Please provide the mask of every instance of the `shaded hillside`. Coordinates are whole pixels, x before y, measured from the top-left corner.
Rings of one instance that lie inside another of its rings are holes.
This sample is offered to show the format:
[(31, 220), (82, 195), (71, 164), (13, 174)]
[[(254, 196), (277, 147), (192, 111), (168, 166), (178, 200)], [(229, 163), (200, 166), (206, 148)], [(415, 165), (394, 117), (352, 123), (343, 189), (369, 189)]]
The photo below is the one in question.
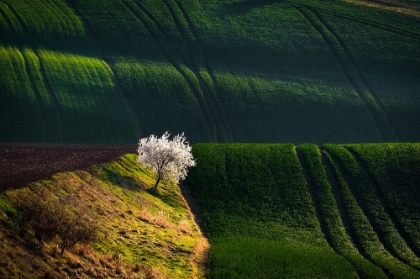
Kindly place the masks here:
[[(154, 179), (149, 173), (137, 164), (135, 154), (128, 154), (105, 164), (93, 165), (86, 169), (57, 173), (51, 179), (34, 182), (20, 189), (0, 192), (0, 278), (148, 278), (152, 279), (175, 278), (204, 278), (203, 262), (208, 244), (196, 224), (186, 202), (177, 185), (162, 183), (157, 191), (152, 191)], [(25, 233), (19, 234), (14, 219), (17, 213), (8, 199), (21, 191), (29, 189), (34, 194), (51, 195), (62, 205), (89, 217), (91, 226), (98, 226), (98, 239), (90, 244), (80, 244), (68, 249), (61, 256), (59, 248), (62, 243), (58, 237), (48, 241), (42, 249), (36, 247), (36, 235), (32, 229), (26, 229)]]
[(420, 21), (417, 1), (351, 1), (278, 1), (228, 0), (220, 1), (148, 0), (46, 0), (1, 0), (0, 5), (0, 90), (2, 94), (0, 105), (0, 142), (134, 143), (139, 137), (151, 134), (160, 134), (167, 130), (173, 133), (184, 132), (192, 142), (329, 142), (368, 142), (419, 141), (420, 98), (418, 93), (420, 89)]
[(208, 278), (420, 278), (420, 246), (419, 239), (420, 217), (418, 180), (420, 175), (420, 144), (382, 144), (324, 145), (320, 147), (313, 144), (303, 144), (296, 147), (292, 144), (194, 144), (193, 152), (198, 166), (192, 169), (187, 179), (192, 195), (196, 197), (201, 206), (205, 229), (212, 245), (208, 264), (209, 270)]

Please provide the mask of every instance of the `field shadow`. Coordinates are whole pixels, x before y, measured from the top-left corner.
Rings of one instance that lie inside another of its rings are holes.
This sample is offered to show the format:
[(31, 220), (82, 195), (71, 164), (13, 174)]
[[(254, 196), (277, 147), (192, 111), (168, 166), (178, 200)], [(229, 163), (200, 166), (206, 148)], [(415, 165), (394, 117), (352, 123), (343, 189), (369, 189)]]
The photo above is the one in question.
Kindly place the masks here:
[(129, 176), (124, 176), (119, 173), (104, 167), (103, 166), (102, 170), (105, 175), (106, 179), (116, 185), (124, 189), (134, 191), (145, 191), (147, 187), (147, 185), (136, 180)]

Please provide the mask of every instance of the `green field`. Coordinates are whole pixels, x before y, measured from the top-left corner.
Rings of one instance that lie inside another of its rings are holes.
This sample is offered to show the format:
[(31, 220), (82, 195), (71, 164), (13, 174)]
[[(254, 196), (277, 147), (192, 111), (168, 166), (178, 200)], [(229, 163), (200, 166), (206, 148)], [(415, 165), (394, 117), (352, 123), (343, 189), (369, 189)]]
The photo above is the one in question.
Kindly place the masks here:
[(1, 0), (0, 5), (0, 142), (59, 142), (134, 143), (139, 137), (169, 131), (173, 133), (185, 132), (191, 142), (284, 142), (303, 143), (412, 142), (419, 141), (420, 67), (420, 19), (418, 13), (419, 1), (392, 1), (392, 5), (368, 1), (234, 0), (205, 1), (165, 0)]
[(380, 144), (327, 144), (319, 147), (313, 144), (303, 144), (296, 147), (292, 144), (197, 144), (192, 147), (198, 166), (190, 170), (187, 182), (201, 207), (205, 230), (211, 243), (208, 278), (420, 278), (419, 241), (419, 188), (420, 144), (409, 144), (384, 143)]

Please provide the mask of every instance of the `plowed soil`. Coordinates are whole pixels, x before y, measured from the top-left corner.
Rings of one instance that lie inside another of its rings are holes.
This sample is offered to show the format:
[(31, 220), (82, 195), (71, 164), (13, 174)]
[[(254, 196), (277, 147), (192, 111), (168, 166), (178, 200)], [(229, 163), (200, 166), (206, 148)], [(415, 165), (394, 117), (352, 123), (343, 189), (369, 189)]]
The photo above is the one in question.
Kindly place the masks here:
[(136, 153), (137, 145), (109, 145), (75, 144), (31, 144), (15, 143), (11, 144), (5, 143), (0, 143), (0, 191), (22, 187), (32, 182), (42, 179), (47, 179), (56, 173), (81, 169), (85, 169), (94, 164), (106, 163), (124, 154), (131, 153)]

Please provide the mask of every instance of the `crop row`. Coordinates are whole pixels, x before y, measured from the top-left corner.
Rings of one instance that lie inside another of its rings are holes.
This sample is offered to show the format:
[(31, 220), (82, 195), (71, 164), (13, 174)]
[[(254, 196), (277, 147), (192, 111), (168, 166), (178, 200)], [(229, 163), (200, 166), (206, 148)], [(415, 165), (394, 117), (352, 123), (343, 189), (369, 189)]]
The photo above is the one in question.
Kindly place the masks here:
[[(347, 224), (350, 235), (351, 234), (352, 240), (361, 255), (362, 255), (383, 270), (375, 275), (382, 276), (383, 272), (387, 277), (391, 276), (395, 278), (402, 278), (411, 277), (415, 278), (418, 276), (417, 271), (408, 265), (404, 265), (399, 259), (394, 257), (384, 246), (383, 242), (381, 242), (381, 236), (375, 231), (366, 214), (363, 207), (358, 203), (360, 202), (357, 196), (355, 196), (350, 185), (354, 186), (357, 182), (345, 178), (341, 170), (331, 156), (327, 155), (333, 167), (342, 199), (345, 213), (348, 219)], [(341, 147), (328, 146), (328, 150), (334, 149), (338, 149)]]
[(341, 255), (349, 261), (359, 273), (372, 278), (382, 278), (382, 271), (360, 255), (353, 245), (345, 228), (348, 228), (348, 224), (343, 224), (344, 219), (342, 212), (340, 217), (340, 210), (343, 211), (343, 202), (338, 198), (340, 194), (332, 186), (331, 179), (329, 179), (323, 162), (321, 156), (321, 152), (317, 146), (312, 144), (305, 144), (298, 147), (300, 153), (302, 153), (302, 164), (306, 164), (308, 175), (308, 183), (311, 183), (310, 188), (312, 188), (314, 202), (319, 208), (319, 220), (326, 238), (330, 245), (337, 253)]
[(37, 141), (60, 141), (89, 142), (101, 135), (103, 141), (124, 142), (133, 135), (125, 108), (116, 89), (114, 77), (105, 63), (98, 59), (43, 50), (35, 51), (29, 48), (20, 49), (12, 47), (1, 47), (2, 56), (0, 61), (2, 74), (1, 88), (5, 89), (2, 105), (2, 141), (27, 140), (31, 138)]
[[(387, 114), (382, 125), (393, 127), (397, 140), (410, 141), (416, 141), (415, 132), (409, 129), (407, 123), (411, 123), (420, 117), (419, 111), (414, 104), (419, 97), (414, 95), (419, 89), (416, 77), (418, 70), (420, 52), (416, 46), (420, 40), (419, 28), (420, 22), (415, 19), (393, 13), (382, 12), (371, 9), (361, 9), (355, 5), (338, 5), (331, 9), (326, 9), (322, 7), (315, 7), (328, 28), (339, 35), (342, 45), (347, 49), (353, 60), (355, 65), (368, 89), (375, 97), (378, 108)], [(400, 104), (403, 99), (408, 99), (412, 101), (406, 104), (404, 110), (393, 109)], [(395, 92), (399, 92), (397, 98)], [(351, 32), (348, 31), (351, 25)]]
[[(1, 44), (5, 47), (16, 47), (26, 58), (28, 64), (35, 59), (29, 51), (41, 57), (41, 52), (67, 53), (58, 60), (80, 55), (87, 59), (98, 57), (107, 63), (112, 71), (104, 70), (104, 74), (118, 76), (110, 91), (120, 82), (135, 115), (130, 115), (139, 121), (143, 134), (160, 133), (166, 130), (176, 132), (185, 131), (192, 142), (209, 141), (274, 142), (340, 142), (381, 141), (380, 134), (391, 135), (397, 140), (413, 140), (418, 138), (418, 129), (413, 129), (413, 125), (420, 116), (416, 104), (418, 88), (418, 32), (411, 26), (418, 26), (418, 20), (376, 11), (366, 16), (371, 10), (356, 5), (339, 2), (326, 5), (317, 0), (303, 1), (263, 2), (235, 1), (134, 0), (60, 1), (5, 0), (0, 3)], [(29, 68), (15, 67), (16, 75), (28, 75), (33, 78), (13, 94), (20, 94), (30, 115), (54, 115), (54, 120), (34, 123), (34, 130), (53, 129), (45, 132), (49, 138), (60, 128), (59, 109), (45, 106), (38, 109), (21, 88), (26, 87), (41, 99), (44, 95), (43, 86), (36, 78), (40, 75)], [(46, 66), (52, 67), (46, 60), (40, 67), (45, 87), (57, 95), (57, 103), (50, 102), (55, 107), (59, 104), (61, 91), (87, 90), (82, 86), (76, 86), (63, 75), (59, 85), (45, 81), (58, 79)], [(74, 71), (83, 83), (97, 76), (96, 67), (84, 67), (79, 60), (81, 70)], [(110, 109), (109, 103), (89, 116), (94, 124), (99, 126), (103, 116), (100, 112)], [(353, 90), (360, 87), (366, 94), (364, 100)], [(11, 79), (6, 79), (4, 88), (16, 87)], [(130, 120), (125, 115), (123, 127), (131, 126)], [(22, 137), (17, 132), (10, 135), (12, 141)], [(18, 123), (18, 105), (13, 115)], [(133, 139), (129, 136), (123, 136), (127, 142)], [(52, 140), (59, 141), (62, 136), (57, 136)], [(37, 142), (40, 136), (34, 135)]]
[[(343, 273), (341, 278), (352, 278), (356, 275), (363, 278), (419, 278), (418, 259), (415, 254), (416, 245), (409, 241), (409, 235), (418, 231), (414, 227), (402, 226), (407, 232), (400, 228), (393, 207), (388, 206), (387, 194), (401, 184), (376, 185), (368, 175), (369, 167), (364, 158), (372, 155), (371, 162), (377, 162), (376, 157), (380, 154), (368, 153), (359, 161), (347, 150), (358, 150), (362, 147), (372, 150), (394, 150), (397, 145), (400, 152), (406, 148), (405, 144), (347, 145), (325, 145), (320, 148), (312, 144), (303, 144), (296, 148), (291, 144), (198, 144), (193, 146), (193, 152), (198, 164), (196, 168), (191, 169), (187, 182), (202, 208), (205, 228), (213, 245), (209, 260), (210, 278), (245, 278), (247, 274), (251, 274), (249, 278), (258, 278), (251, 270), (261, 270), (263, 265), (267, 267), (260, 273), (263, 278), (278, 277), (297, 278), (299, 260), (294, 258), (299, 253), (296, 245), (303, 245), (307, 250), (326, 255), (341, 255), (340, 259), (332, 257), (330, 262), (336, 262), (336, 269)], [(318, 278), (333, 276), (326, 271), (317, 270), (319, 262), (316, 255), (308, 252), (304, 257), (315, 267)], [(418, 156), (408, 157), (408, 152), (401, 152), (395, 166), (401, 166), (405, 158), (412, 164), (418, 164)], [(384, 182), (391, 173), (395, 180), (403, 174), (405, 181), (415, 181), (403, 170), (400, 174), (397, 167), (384, 176)], [(418, 221), (417, 211), (409, 211), (404, 211), (406, 223)], [(383, 156), (383, 166), (389, 166), (397, 156)], [(418, 204), (418, 195), (406, 201), (407, 205)], [(407, 196), (410, 184), (397, 190)], [(417, 150), (417, 145), (408, 145), (408, 151)], [(382, 185), (385, 189), (382, 195), (378, 192)], [(290, 273), (285, 274), (283, 266), (287, 266)], [(310, 273), (314, 271), (309, 267), (304, 271)], [(274, 264), (278, 269), (270, 269)], [(377, 174), (371, 174), (374, 180)]]
[(6, 29), (7, 39), (2, 42), (6, 44), (15, 44), (34, 47), (34, 46), (69, 52), (77, 52), (86, 55), (96, 55), (92, 40), (84, 28), (82, 21), (74, 12), (71, 8), (62, 1), (55, 1), (51, 0), (45, 1), (15, 1), (7, 0), (0, 3), (0, 14), (4, 19), (3, 24), (7, 25)]
[[(333, 52), (305, 18), (288, 3), (274, 3), (270, 5), (249, 4), (235, 1), (205, 2), (173, 0), (169, 1), (113, 1), (105, 0), (90, 2), (73, 0), (74, 7), (89, 24), (107, 60), (125, 63), (129, 60), (138, 64), (130, 69), (133, 73), (128, 77), (126, 70), (119, 67), (114, 69), (129, 96), (129, 101), (136, 104), (135, 109), (140, 119), (148, 125), (144, 130), (159, 133), (165, 130), (180, 131), (192, 131), (194, 142), (206, 140), (261, 141), (326, 142), (351, 141), (377, 141), (381, 139), (372, 121), (366, 121), (370, 116), (360, 99), (351, 87)], [(126, 78), (144, 77), (143, 70), (163, 66), (177, 69), (170, 73), (185, 80), (182, 86), (172, 87), (172, 83), (163, 83), (159, 71), (151, 70), (149, 75), (150, 85), (138, 89), (131, 86), (132, 82)], [(318, 9), (329, 30), (339, 33), (340, 23), (334, 23), (330, 18), (343, 12), (341, 5), (333, 5), (329, 9), (315, 1), (305, 2), (307, 5)], [(175, 123), (170, 123), (161, 111), (169, 111), (174, 118), (184, 113), (190, 113), (190, 120), (180, 127)], [(170, 92), (175, 95), (191, 94), (195, 97), (176, 106), (171, 106), (173, 99), (165, 93)], [(149, 95), (149, 87), (161, 97), (162, 102), (145, 103), (142, 96)], [(353, 48), (347, 44), (347, 38), (343, 37), (344, 47), (354, 56)], [(228, 134), (231, 126), (232, 136), (213, 137), (213, 133)], [(355, 55), (357, 69), (365, 67)], [(404, 135), (417, 133), (405, 126)], [(415, 115), (414, 113), (397, 116), (402, 120)], [(344, 70), (353, 73), (353, 69), (344, 63)], [(394, 98), (396, 107), (400, 105), (401, 99)], [(393, 127), (383, 118), (384, 127)], [(362, 13), (363, 9), (355, 7), (354, 11)], [(282, 16), (282, 21), (276, 20), (279, 12)], [(394, 80), (385, 74), (384, 79)], [(378, 51), (369, 55), (374, 58)], [(374, 101), (372, 111), (377, 108)], [(151, 118), (151, 107), (155, 116)], [(405, 30), (402, 22), (399, 28)], [(197, 130), (197, 122), (202, 129)], [(344, 23), (352, 19), (345, 18)], [(364, 73), (359, 79), (365, 79)], [(196, 111), (191, 111), (191, 107), (195, 107)]]
[(387, 144), (377, 145), (372, 144), (352, 145), (347, 146), (350, 152), (360, 159), (361, 163), (366, 169), (367, 173), (371, 176), (379, 191), (382, 195), (384, 201), (389, 207), (395, 222), (401, 226), (401, 230), (404, 234), (406, 241), (417, 256), (420, 254), (420, 235), (418, 229), (420, 225), (420, 216), (414, 212), (420, 212), (420, 208), (417, 199), (420, 194), (418, 186), (419, 176), (419, 165), (418, 161), (419, 155), (419, 145), (415, 143), (410, 143), (396, 144), (391, 143)]

